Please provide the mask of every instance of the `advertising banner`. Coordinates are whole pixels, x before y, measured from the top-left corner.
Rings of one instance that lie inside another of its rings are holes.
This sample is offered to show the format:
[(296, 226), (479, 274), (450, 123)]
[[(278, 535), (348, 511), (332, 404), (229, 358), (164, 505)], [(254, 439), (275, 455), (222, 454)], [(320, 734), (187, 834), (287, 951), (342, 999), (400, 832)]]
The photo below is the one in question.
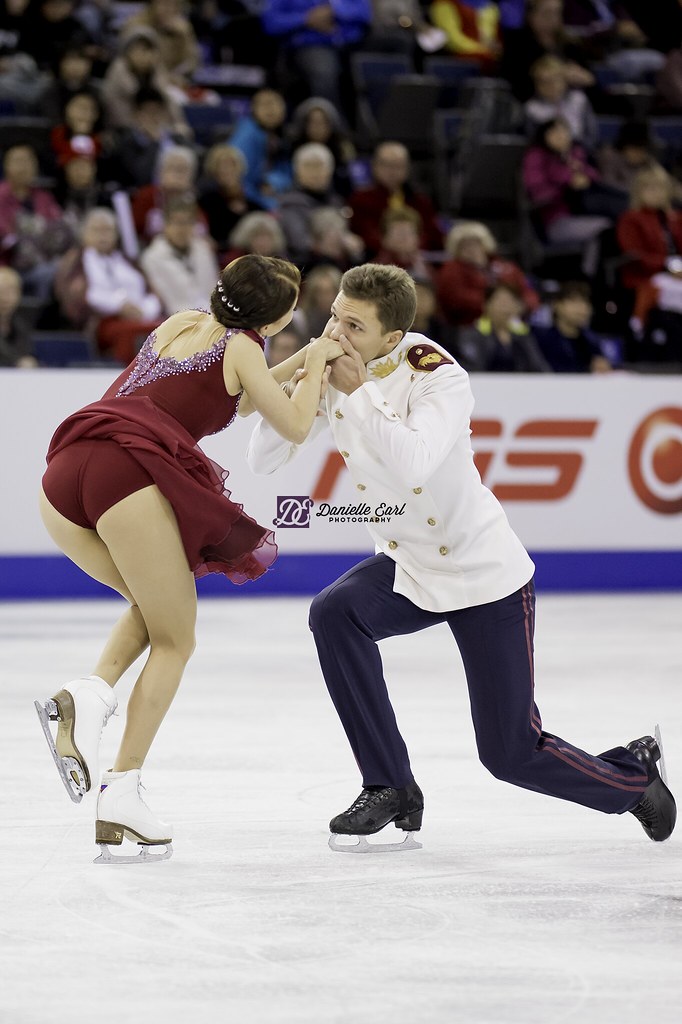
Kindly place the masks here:
[[(682, 379), (674, 376), (643, 376), (615, 373), (580, 377), (554, 375), (476, 375), (471, 378), (476, 402), (472, 424), (475, 462), (483, 481), (502, 503), (514, 529), (531, 553), (588, 554), (651, 552), (682, 562)], [(368, 515), (396, 514), (397, 509), (365, 508), (326, 429), (316, 440), (301, 447), (293, 461), (271, 476), (255, 476), (246, 464), (245, 453), (254, 420), (238, 418), (229, 429), (201, 442), (208, 455), (229, 470), (231, 496), (262, 524), (275, 527), (281, 555), (370, 554), (373, 550), (363, 522)], [(39, 519), (36, 499), (49, 438), (60, 421), (72, 411), (100, 397), (114, 374), (99, 370), (0, 370), (3, 439), (0, 455), (4, 500), (0, 505), (0, 558), (54, 555), (54, 548)]]

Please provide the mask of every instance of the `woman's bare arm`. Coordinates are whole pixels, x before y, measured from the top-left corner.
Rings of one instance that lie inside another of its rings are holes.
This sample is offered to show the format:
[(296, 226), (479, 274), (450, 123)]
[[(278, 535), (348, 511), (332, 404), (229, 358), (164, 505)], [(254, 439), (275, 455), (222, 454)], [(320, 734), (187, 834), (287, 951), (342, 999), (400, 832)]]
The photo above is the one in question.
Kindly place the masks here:
[(242, 333), (232, 338), (225, 357), (224, 370), (226, 385), (229, 392), (229, 378), (236, 373), (243, 393), (240, 404), (248, 397), (252, 405), (275, 430), (293, 443), (300, 444), (306, 438), (317, 413), (327, 361), (344, 353), (339, 343), (329, 339), (317, 339), (306, 348), (304, 359), (305, 377), (299, 381), (291, 399), (286, 395), (268, 367), (261, 349)]

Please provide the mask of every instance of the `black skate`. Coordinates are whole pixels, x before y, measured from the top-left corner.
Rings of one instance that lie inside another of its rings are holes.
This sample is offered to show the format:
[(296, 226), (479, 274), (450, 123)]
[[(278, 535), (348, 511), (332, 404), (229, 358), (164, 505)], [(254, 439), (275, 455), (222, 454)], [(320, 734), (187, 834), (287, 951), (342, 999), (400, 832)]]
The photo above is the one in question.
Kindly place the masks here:
[[(365, 788), (349, 808), (332, 819), (330, 826), (331, 835), (329, 841), (330, 848), (336, 852), (393, 852), (421, 848), (421, 844), (416, 842), (411, 833), (421, 829), (424, 802), (423, 795), (418, 785), (413, 781), (404, 789), (376, 786)], [(408, 833), (403, 842), (386, 844), (370, 844), (365, 837), (376, 833), (393, 821), (396, 827)], [(356, 843), (341, 843), (337, 837), (342, 836), (358, 837)]]
[[(676, 822), (676, 804), (673, 796), (666, 784), (665, 770), (663, 765), (660, 735), (657, 728), (657, 737), (645, 736), (626, 744), (626, 748), (639, 760), (646, 769), (649, 777), (649, 784), (638, 803), (630, 812), (639, 820), (648, 836), (654, 841), (659, 842), (667, 840), (672, 833)], [(661, 764), (661, 774), (656, 765), (659, 760)]]

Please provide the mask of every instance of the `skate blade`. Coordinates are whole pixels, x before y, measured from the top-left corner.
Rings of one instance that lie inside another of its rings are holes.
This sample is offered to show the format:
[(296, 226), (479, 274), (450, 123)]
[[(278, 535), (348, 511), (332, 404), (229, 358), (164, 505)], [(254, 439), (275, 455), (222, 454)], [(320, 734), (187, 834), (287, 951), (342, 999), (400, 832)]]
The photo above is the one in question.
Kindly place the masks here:
[(662, 780), (666, 787), (668, 786), (668, 781), (661, 735), (660, 726), (656, 723), (654, 734), (660, 752), (660, 756), (658, 764), (658, 770)]
[(328, 841), (329, 848), (335, 852), (361, 854), (404, 852), (421, 849), (423, 845), (415, 840), (412, 832), (407, 832), (403, 841), (396, 843), (370, 843), (367, 836), (331, 834)]
[[(98, 844), (100, 851), (100, 855), (92, 862), (95, 864), (140, 864), (158, 862), (170, 859), (173, 852), (172, 843), (167, 843), (163, 853), (151, 853), (150, 851), (156, 849), (156, 846), (141, 845), (140, 853), (133, 855), (125, 855), (119, 856), (112, 854), (107, 844)], [(160, 848), (164, 844), (159, 844)]]
[(61, 779), (72, 801), (76, 803), (80, 802), (87, 791), (86, 779), (80, 764), (74, 757), (62, 757), (58, 752), (50, 728), (50, 722), (59, 720), (58, 708), (54, 700), (49, 700), (43, 704), (34, 700), (34, 704), (46, 739)]

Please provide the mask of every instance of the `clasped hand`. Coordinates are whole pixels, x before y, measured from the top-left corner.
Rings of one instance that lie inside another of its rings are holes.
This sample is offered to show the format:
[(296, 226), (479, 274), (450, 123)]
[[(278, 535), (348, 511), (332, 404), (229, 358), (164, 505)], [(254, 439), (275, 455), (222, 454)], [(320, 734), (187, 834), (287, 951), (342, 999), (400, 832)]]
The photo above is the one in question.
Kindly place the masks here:
[[(366, 382), (367, 377), (365, 364), (360, 354), (352, 345), (345, 335), (341, 335), (338, 341), (326, 336), (315, 339), (311, 344), (327, 343), (328, 347), (325, 352), (325, 357), (331, 364), (326, 367), (321, 384), (321, 399), (326, 393), (327, 387), (331, 383), (334, 388), (346, 394), (350, 394)], [(286, 386), (287, 394), (292, 395), (297, 383), (307, 375), (307, 370), (299, 368)]]

